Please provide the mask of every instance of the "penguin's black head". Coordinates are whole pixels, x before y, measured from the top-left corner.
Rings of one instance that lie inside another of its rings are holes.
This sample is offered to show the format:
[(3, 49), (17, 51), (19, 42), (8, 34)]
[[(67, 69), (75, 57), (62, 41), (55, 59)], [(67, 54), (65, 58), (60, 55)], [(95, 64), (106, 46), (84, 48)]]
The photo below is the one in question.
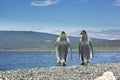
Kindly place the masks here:
[(67, 34), (63, 31), (62, 30), (61, 35), (65, 35)]
[(86, 30), (82, 30), (80, 34), (81, 35), (85, 34), (86, 36), (87, 34)]

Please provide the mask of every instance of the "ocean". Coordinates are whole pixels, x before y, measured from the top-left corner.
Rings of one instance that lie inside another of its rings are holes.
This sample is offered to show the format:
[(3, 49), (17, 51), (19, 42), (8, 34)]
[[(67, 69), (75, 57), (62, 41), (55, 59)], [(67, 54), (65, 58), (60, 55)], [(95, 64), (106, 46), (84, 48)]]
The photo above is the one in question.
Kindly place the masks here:
[[(0, 71), (10, 70), (25, 69), (34, 68), (39, 67), (37, 68), (48, 67), (56, 67), (56, 55), (54, 51), (53, 53), (50, 51), (0, 51)], [(94, 51), (94, 56), (92, 60), (92, 63), (95, 64), (111, 63), (119, 63), (120, 61), (120, 51)], [(73, 51), (72, 54), (73, 55), (72, 60), (70, 55), (71, 53), (68, 54), (67, 62), (67, 66), (78, 65), (82, 64), (81, 63), (81, 60), (80, 62), (78, 51)], [(50, 54), (52, 53), (53, 55)]]

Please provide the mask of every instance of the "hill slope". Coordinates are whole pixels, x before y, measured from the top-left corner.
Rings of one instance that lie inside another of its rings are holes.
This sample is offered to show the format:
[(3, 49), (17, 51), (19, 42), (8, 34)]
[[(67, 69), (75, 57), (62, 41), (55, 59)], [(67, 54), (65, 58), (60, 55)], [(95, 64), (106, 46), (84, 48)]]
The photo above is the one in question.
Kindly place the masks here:
[(6, 49), (4, 50), (8, 49), (12, 49), (27, 48), (36, 48), (36, 47), (40, 48), (42, 46), (46, 46), (44, 47), (51, 45), (51, 42), (52, 44), (55, 40), (56, 37), (57, 39), (57, 35), (53, 35), (45, 33), (40, 33), (28, 31), (0, 31), (0, 48), (2, 49)]
[[(53, 46), (55, 41), (58, 36), (58, 35), (51, 34), (38, 32), (26, 31), (0, 31), (0, 50), (6, 50), (21, 49), (41, 49), (39, 50), (44, 49), (51, 49)], [(98, 39), (92, 38), (93, 45), (95, 48), (104, 47), (115, 47), (119, 48), (120, 46), (120, 40), (116, 40), (110, 41), (112, 40)], [(79, 37), (75, 37), (69, 36), (71, 43), (73, 48), (77, 48), (78, 46), (79, 41)]]

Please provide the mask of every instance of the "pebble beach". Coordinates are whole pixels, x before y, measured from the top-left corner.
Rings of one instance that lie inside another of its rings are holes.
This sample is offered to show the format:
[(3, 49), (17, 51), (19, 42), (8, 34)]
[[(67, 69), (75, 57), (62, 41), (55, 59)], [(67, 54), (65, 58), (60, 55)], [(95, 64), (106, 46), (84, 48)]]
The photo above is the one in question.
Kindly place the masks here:
[(63, 67), (62, 66), (60, 67), (59, 67), (55, 66), (57, 67), (43, 68), (36, 68), (28, 69), (16, 70), (4, 71), (0, 71), (0, 80), (93, 80), (98, 77), (103, 75), (104, 72), (109, 71), (113, 72), (114, 77), (115, 75), (116, 80), (120, 80), (120, 63), (112, 63), (110, 64), (92, 64), (85, 66), (81, 65), (67, 66)]

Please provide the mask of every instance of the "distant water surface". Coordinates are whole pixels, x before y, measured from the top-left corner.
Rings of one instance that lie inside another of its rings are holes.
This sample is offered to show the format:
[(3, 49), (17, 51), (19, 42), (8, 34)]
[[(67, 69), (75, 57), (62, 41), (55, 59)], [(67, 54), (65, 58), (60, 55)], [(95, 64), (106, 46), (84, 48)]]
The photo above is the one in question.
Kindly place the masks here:
[[(56, 65), (56, 58), (55, 51), (52, 57), (51, 54), (51, 52), (49, 51), (0, 51), (0, 71), (7, 70), (25, 69), (33, 68), (37, 67), (41, 68), (39, 67), (55, 67)], [(120, 51), (94, 51), (94, 59), (93, 57), (92, 62), (93, 64), (104, 63), (119, 63), (120, 61)], [(76, 65), (80, 65), (80, 63), (81, 63), (79, 58), (78, 51), (73, 51), (72, 54), (73, 54), (73, 58), (71, 60), (70, 53), (68, 54), (67, 65), (67, 66)]]

